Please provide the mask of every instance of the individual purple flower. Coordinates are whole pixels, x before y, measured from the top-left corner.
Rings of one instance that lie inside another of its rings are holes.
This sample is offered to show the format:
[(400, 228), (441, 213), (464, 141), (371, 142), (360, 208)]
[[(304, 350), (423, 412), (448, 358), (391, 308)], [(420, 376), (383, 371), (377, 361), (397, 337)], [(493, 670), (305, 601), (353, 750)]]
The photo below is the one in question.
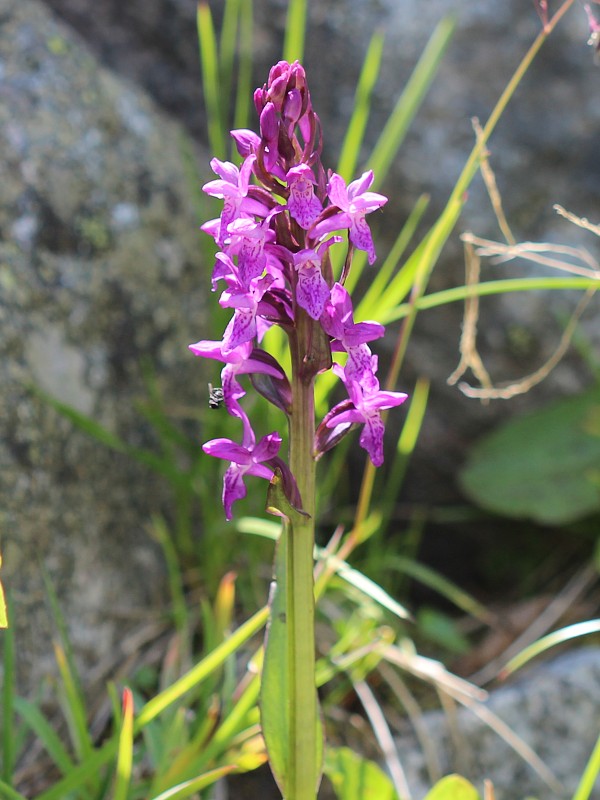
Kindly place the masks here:
[(325, 252), (334, 242), (339, 241), (339, 237), (332, 237), (317, 248), (304, 249), (294, 254), (294, 266), (298, 274), (298, 281), (296, 295), (298, 304), (315, 320), (320, 319), (330, 294), (330, 289), (321, 272), (321, 262)]
[(377, 381), (375, 374), (377, 370), (377, 357), (372, 354), (370, 349), (366, 343), (382, 337), (385, 332), (384, 326), (379, 323), (366, 321), (354, 324), (352, 303), (349, 293), (341, 284), (336, 282), (332, 288), (329, 301), (326, 305), (321, 318), (321, 323), (327, 334), (333, 337), (331, 347), (333, 351), (344, 351), (349, 355), (344, 371), (347, 379), (360, 383), (367, 387), (373, 387)]
[(358, 179), (352, 182), (347, 187), (343, 177), (333, 172), (329, 179), (327, 191), (330, 202), (339, 209), (338, 213), (329, 215), (317, 223), (310, 231), (310, 235), (315, 238), (320, 238), (327, 233), (344, 228), (348, 228), (350, 241), (358, 248), (367, 252), (369, 264), (373, 263), (376, 258), (375, 249), (370, 230), (364, 216), (381, 207), (387, 202), (387, 198), (379, 194), (367, 191), (374, 178), (372, 170), (366, 172)]
[(203, 451), (209, 455), (232, 462), (224, 474), (222, 500), (227, 521), (232, 519), (232, 506), (235, 501), (244, 498), (247, 492), (244, 480), (245, 476), (252, 475), (269, 480), (273, 477), (273, 469), (265, 463), (275, 459), (280, 448), (282, 439), (278, 432), (273, 432), (263, 437), (256, 444), (256, 437), (250, 424), (244, 414), (243, 420), (244, 428), (242, 445), (226, 438), (219, 438), (208, 441), (202, 447)]
[(275, 233), (266, 225), (258, 223), (251, 219), (240, 218), (233, 221), (227, 228), (231, 240), (227, 248), (227, 255), (237, 255), (237, 267), (240, 283), (244, 286), (248, 286), (251, 280), (262, 275), (267, 264), (267, 255), (265, 251), (265, 243), (274, 241)]
[(248, 288), (238, 285), (224, 291), (219, 301), (220, 305), (225, 308), (234, 308), (234, 315), (225, 330), (223, 337), (223, 353), (229, 353), (244, 343), (252, 340), (257, 337), (257, 312), (260, 301), (275, 279), (270, 275), (266, 275), (261, 278), (252, 280)]
[[(211, 167), (216, 174), (220, 176), (220, 180), (214, 180), (207, 183), (202, 187), (204, 192), (212, 196), (224, 199), (224, 206), (220, 218), (220, 223), (216, 239), (219, 246), (223, 246), (226, 240), (227, 226), (241, 215), (256, 215), (264, 218), (269, 213), (269, 208), (259, 201), (249, 196), (248, 191), (253, 167), (257, 157), (251, 153), (244, 161), (240, 168), (230, 162), (223, 162), (216, 158), (211, 159)], [(201, 227), (205, 230), (212, 221)]]
[(353, 407), (349, 408), (347, 401), (343, 401), (327, 415), (326, 427), (333, 428), (347, 424), (363, 424), (364, 426), (359, 439), (359, 443), (367, 452), (374, 466), (379, 467), (383, 462), (383, 439), (385, 427), (379, 412), (402, 404), (407, 398), (406, 393), (384, 391), (380, 391), (377, 382), (375, 390), (364, 392), (360, 384), (347, 378), (343, 368), (337, 364), (333, 364), (333, 372), (344, 381)]
[(314, 195), (314, 186), (316, 182), (312, 169), (307, 164), (301, 164), (287, 171), (286, 179), (290, 193), (287, 205), (290, 214), (303, 229), (307, 230), (320, 214), (322, 210), (322, 205), (319, 199)]

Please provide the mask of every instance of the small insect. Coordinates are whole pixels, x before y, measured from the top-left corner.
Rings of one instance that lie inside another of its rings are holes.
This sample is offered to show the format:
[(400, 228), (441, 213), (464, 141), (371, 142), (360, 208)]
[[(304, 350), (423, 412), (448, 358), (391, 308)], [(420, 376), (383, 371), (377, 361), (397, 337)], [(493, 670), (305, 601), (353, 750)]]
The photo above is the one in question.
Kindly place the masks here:
[(209, 395), (208, 404), (210, 409), (217, 409), (221, 407), (224, 401), (224, 396), (223, 389), (219, 387), (213, 387), (211, 383), (208, 384)]

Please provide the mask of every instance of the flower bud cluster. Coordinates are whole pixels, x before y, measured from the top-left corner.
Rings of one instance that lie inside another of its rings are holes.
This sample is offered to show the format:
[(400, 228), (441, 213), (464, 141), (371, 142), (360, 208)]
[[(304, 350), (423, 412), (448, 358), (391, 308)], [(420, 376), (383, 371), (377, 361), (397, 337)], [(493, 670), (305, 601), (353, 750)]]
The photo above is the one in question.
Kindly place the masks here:
[[(232, 517), (232, 502), (245, 496), (244, 476), (251, 474), (271, 480), (275, 469), (280, 469), (291, 501), (296, 502), (293, 478), (278, 455), (282, 437), (274, 431), (258, 441), (240, 401), (246, 393), (237, 378), (248, 374), (255, 389), (288, 415), (293, 414), (291, 386), (283, 368), (259, 345), (270, 326), (279, 325), (292, 337), (303, 314), (318, 331), (313, 341), (326, 343), (327, 358), (304, 352), (303, 364), (315, 363), (315, 373), (331, 365), (331, 351), (346, 352), (345, 367), (334, 363), (333, 370), (346, 387), (348, 398), (332, 408), (317, 428), (314, 446), (315, 459), (335, 445), (354, 426), (363, 425), (359, 441), (377, 467), (383, 462), (383, 423), (379, 412), (404, 402), (406, 394), (379, 390), (376, 359), (367, 343), (384, 335), (384, 326), (374, 322), (354, 323), (351, 299), (343, 285), (354, 247), (365, 251), (371, 264), (375, 261), (375, 250), (366, 215), (387, 203), (385, 196), (369, 191), (374, 176), (370, 170), (348, 185), (335, 172), (326, 175), (321, 163), (322, 144), (320, 122), (313, 109), (303, 66), (282, 61), (272, 67), (267, 84), (255, 91), (254, 102), (260, 121), (260, 135), (245, 129), (230, 132), (242, 159), (240, 166), (214, 158), (210, 164), (217, 177), (202, 188), (206, 193), (224, 201), (220, 217), (203, 224), (202, 229), (213, 237), (219, 249), (212, 274), (212, 291), (223, 281), (219, 305), (234, 312), (220, 341), (203, 340), (189, 346), (193, 354), (223, 362), (221, 377), (224, 406), (229, 414), (241, 420), (243, 428), (241, 444), (221, 437), (203, 445), (204, 452), (230, 462), (224, 478), (223, 501), (227, 519)], [(344, 240), (339, 232), (348, 230), (348, 258), (339, 282), (334, 281), (328, 252), (331, 246)], [(292, 360), (292, 369), (301, 367)]]

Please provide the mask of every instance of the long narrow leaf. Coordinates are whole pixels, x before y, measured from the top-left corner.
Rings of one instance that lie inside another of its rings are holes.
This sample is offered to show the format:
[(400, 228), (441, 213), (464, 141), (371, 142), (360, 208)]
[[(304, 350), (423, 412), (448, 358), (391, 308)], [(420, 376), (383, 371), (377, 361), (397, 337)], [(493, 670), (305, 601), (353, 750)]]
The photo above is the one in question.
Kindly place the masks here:
[[(233, 75), (240, 18), (240, 0), (225, 0), (222, 26), (219, 39), (218, 66), (219, 82), (222, 97), (228, 98), (232, 97), (233, 81)], [(221, 122), (224, 132), (229, 126), (228, 114), (230, 110), (230, 103), (224, 103), (221, 108), (222, 116)]]
[(3, 672), (2, 705), (2, 777), (4, 781), (11, 782), (15, 756), (14, 747), (14, 709), (15, 687), (15, 660), (14, 631), (12, 626), (3, 632)]
[(207, 0), (200, 0), (197, 9), (197, 25), (202, 73), (202, 79), (207, 117), (209, 143), (214, 156), (224, 160), (226, 152), (225, 138), (223, 129), (219, 87), (218, 52), (216, 36), (211, 12)]
[(589, 760), (582, 775), (578, 786), (572, 800), (589, 800), (592, 796), (598, 775), (600, 774), (600, 735), (597, 740)]
[(525, 648), (508, 662), (501, 672), (501, 677), (506, 677), (522, 667), (533, 658), (539, 655), (549, 649), (570, 640), (595, 633), (600, 632), (600, 619), (597, 619), (573, 624), (553, 632), (541, 638)]
[(9, 785), (2, 780), (0, 780), (0, 797), (4, 800), (27, 800), (29, 799), (15, 790)]
[(122, 722), (119, 737), (117, 761), (113, 800), (127, 800), (131, 782), (133, 758), (133, 716), (134, 708), (132, 691), (128, 688), (124, 688), (123, 695)]
[(404, 139), (408, 129), (422, 102), (438, 70), (442, 59), (454, 31), (455, 21), (448, 17), (438, 23), (389, 118), (368, 161), (368, 166), (375, 172), (374, 189), (382, 183), (396, 154)]
[(289, 0), (288, 14), (286, 20), (286, 25), (283, 52), (283, 59), (291, 63), (295, 60), (303, 61), (304, 47), (306, 30), (307, 8), (307, 4), (306, 0)]
[(373, 90), (377, 79), (379, 75), (384, 39), (383, 35), (377, 31), (372, 37), (363, 64), (356, 89), (352, 116), (348, 125), (338, 161), (337, 172), (348, 182), (353, 178), (362, 146), (366, 127), (369, 117)]
[(398, 306), (390, 312), (386, 312), (376, 318), (385, 324), (407, 317), (413, 308), (420, 311), (435, 308), (453, 302), (459, 302), (468, 297), (479, 296), (486, 296), (524, 291), (556, 290), (575, 289), (583, 290), (599, 287), (600, 279), (577, 277), (546, 277), (542, 278), (527, 278), (505, 279), (484, 282), (470, 286), (464, 285), (422, 296), (412, 304), (406, 303)]
[(38, 738), (62, 774), (67, 774), (73, 767), (73, 761), (64, 746), (59, 736), (37, 706), (23, 698), (14, 697), (14, 707), (19, 716), (24, 720), (27, 726)]
[(64, 650), (59, 644), (54, 643), (55, 655), (61, 677), (65, 703), (65, 713), (73, 746), (79, 759), (83, 760), (92, 754), (93, 748), (91, 738), (87, 724), (87, 717), (83, 697), (80, 691), (78, 675), (73, 670)]
[(240, 27), (238, 52), (239, 64), (237, 82), (237, 88), (234, 117), (234, 128), (237, 129), (249, 127), (252, 92), (253, 39), (253, 27), (254, 23), (253, 8), (253, 0), (245, 0), (241, 5), (239, 25)]
[(237, 769), (235, 765), (228, 765), (210, 771), (192, 780), (181, 783), (153, 798), (153, 800), (183, 800), (190, 797), (211, 785)]

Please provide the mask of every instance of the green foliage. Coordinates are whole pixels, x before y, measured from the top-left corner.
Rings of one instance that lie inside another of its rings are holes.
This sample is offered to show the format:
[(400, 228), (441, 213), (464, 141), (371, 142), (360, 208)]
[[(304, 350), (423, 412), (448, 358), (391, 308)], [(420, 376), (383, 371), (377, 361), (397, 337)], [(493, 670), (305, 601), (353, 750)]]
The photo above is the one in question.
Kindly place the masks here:
[(398, 800), (398, 796), (390, 779), (377, 764), (357, 754), (345, 747), (327, 749), (325, 764), (325, 773), (334, 788), (338, 800)]
[(439, 781), (436, 785), (426, 796), (425, 800), (480, 800), (479, 794), (473, 785), (463, 778), (457, 775), (449, 775)]
[(481, 441), (471, 452), (466, 466), (460, 476), (461, 483), (468, 496), (485, 509), (510, 517), (527, 517), (542, 523), (556, 525), (572, 522), (600, 510), (600, 494), (598, 490), (598, 465), (600, 461), (600, 389), (595, 387), (579, 395), (560, 401), (511, 421)]

